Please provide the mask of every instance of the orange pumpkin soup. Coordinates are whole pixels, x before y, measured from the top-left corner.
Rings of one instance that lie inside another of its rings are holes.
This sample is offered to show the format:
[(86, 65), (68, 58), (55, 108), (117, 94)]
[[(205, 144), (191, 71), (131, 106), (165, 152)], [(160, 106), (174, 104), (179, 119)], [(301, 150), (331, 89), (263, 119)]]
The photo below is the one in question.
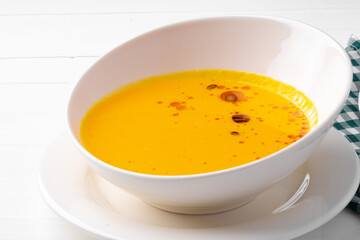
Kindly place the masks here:
[(89, 152), (101, 160), (116, 167), (134, 172), (158, 175), (184, 175), (206, 173), (230, 168), (252, 162), (278, 151), (303, 137), (317, 122), (317, 112), (311, 101), (302, 93), (291, 86), (264, 76), (243, 72), (211, 69), (179, 72), (152, 77), (140, 80), (122, 87), (109, 94), (91, 107), (82, 120), (80, 134), (82, 143)]

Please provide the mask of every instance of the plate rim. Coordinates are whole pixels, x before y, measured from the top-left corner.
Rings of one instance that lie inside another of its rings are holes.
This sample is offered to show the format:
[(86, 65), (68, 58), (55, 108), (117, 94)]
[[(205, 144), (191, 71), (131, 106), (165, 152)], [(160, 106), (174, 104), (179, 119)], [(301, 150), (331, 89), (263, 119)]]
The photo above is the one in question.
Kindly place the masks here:
[[(333, 206), (329, 210), (326, 214), (321, 216), (313, 221), (305, 225), (301, 226), (294, 231), (290, 232), (287, 232), (286, 238), (295, 238), (305, 234), (321, 226), (335, 217), (338, 213), (342, 211), (350, 201), (355, 193), (359, 185), (360, 177), (360, 165), (358, 159), (354, 149), (351, 154), (354, 156), (350, 159), (354, 161), (357, 160), (356, 165), (355, 175), (353, 176), (354, 180), (352, 185), (347, 190), (348, 194), (342, 197), (340, 201)], [(121, 236), (117, 236), (108, 233), (103, 230), (99, 229), (84, 222), (79, 219), (63, 209), (53, 198), (47, 190), (43, 181), (42, 175), (40, 169), (38, 176), (38, 183), (40, 192), (44, 200), (47, 204), (57, 215), (61, 217), (67, 221), (71, 224), (76, 226), (84, 232), (96, 238), (109, 239), (130, 240)], [(331, 134), (335, 134), (334, 137), (347, 141), (348, 148), (352, 148), (350, 144), (342, 134), (333, 128), (332, 128), (326, 136), (327, 136), (332, 132)], [(43, 154), (42, 159), (41, 166), (46, 159), (45, 158), (46, 154)], [(54, 144), (59, 137), (51, 143), (50, 145)], [(278, 235), (276, 239), (280, 239)], [(45, 152), (49, 151), (47, 148)]]

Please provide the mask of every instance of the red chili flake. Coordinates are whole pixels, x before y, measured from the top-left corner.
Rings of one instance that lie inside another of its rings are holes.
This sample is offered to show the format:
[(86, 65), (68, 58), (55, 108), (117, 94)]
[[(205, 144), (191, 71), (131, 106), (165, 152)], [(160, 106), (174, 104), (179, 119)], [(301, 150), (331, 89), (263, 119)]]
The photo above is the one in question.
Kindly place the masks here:
[(273, 106), (273, 109), (278, 109), (280, 107), (276, 106)]
[(243, 141), (239, 141), (240, 144), (243, 144), (245, 142)]
[(291, 135), (288, 135), (288, 139), (289, 138), (293, 139), (297, 137), (293, 134), (289, 134)]
[(178, 110), (181, 110), (186, 109), (186, 106), (181, 104), (182, 103), (177, 102), (173, 102), (169, 104), (171, 105), (170, 106), (174, 107)]
[(290, 107), (287, 106), (283, 106), (282, 109), (286, 110)]
[(296, 120), (292, 118), (289, 119), (290, 122), (294, 122)]
[(233, 87), (234, 89), (238, 89), (238, 87), (236, 86)]
[(215, 118), (215, 120), (220, 120), (220, 118)]
[(188, 99), (193, 99), (195, 97), (189, 96)]
[(241, 87), (241, 89), (248, 90), (252, 89), (251, 88), (250, 86), (243, 86), (245, 87)]
[(299, 111), (295, 112), (293, 114), (294, 117), (302, 117), (303, 116), (303, 112)]
[(169, 104), (171, 105), (169, 106), (177, 107), (182, 105), (178, 102), (173, 102)]
[(159, 104), (160, 104), (164, 103), (161, 101), (156, 102)]
[(171, 114), (174, 116), (179, 116), (179, 113), (173, 113), (175, 114)]
[(226, 87), (224, 86), (217, 86), (218, 89), (224, 89)]
[(301, 137), (305, 136), (308, 132), (307, 130), (303, 130), (305, 131), (301, 131), (299, 134), (299, 137)]

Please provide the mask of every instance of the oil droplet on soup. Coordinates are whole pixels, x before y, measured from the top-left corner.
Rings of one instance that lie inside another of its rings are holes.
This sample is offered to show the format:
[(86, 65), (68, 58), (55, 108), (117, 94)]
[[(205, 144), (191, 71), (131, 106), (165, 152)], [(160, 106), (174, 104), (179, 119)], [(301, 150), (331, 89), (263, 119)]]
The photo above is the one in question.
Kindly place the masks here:
[(109, 94), (91, 107), (82, 120), (80, 128), (80, 135), (82, 143), (87, 150), (96, 157), (109, 164), (122, 169), (142, 173), (160, 175), (184, 175), (206, 173), (230, 168), (252, 162), (278, 151), (295, 142), (308, 133), (317, 123), (317, 112), (311, 101), (302, 93), (293, 87), (265, 76), (243, 72), (211, 69), (179, 72), (146, 78), (122, 87)]

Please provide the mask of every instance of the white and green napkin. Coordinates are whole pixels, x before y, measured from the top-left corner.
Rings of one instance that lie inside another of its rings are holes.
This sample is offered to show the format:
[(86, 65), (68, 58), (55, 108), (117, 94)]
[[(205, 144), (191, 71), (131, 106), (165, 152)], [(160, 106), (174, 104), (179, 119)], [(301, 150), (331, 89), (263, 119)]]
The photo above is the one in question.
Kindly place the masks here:
[[(357, 153), (358, 157), (360, 157), (360, 131), (359, 127), (360, 123), (360, 115), (358, 103), (358, 98), (360, 87), (360, 41), (356, 36), (351, 36), (348, 42), (348, 45), (345, 50), (346, 50), (350, 58), (353, 68), (353, 80), (348, 98), (343, 108), (334, 125), (334, 127), (340, 131), (349, 141)], [(360, 186), (355, 195), (351, 201), (347, 206), (360, 214)]]

